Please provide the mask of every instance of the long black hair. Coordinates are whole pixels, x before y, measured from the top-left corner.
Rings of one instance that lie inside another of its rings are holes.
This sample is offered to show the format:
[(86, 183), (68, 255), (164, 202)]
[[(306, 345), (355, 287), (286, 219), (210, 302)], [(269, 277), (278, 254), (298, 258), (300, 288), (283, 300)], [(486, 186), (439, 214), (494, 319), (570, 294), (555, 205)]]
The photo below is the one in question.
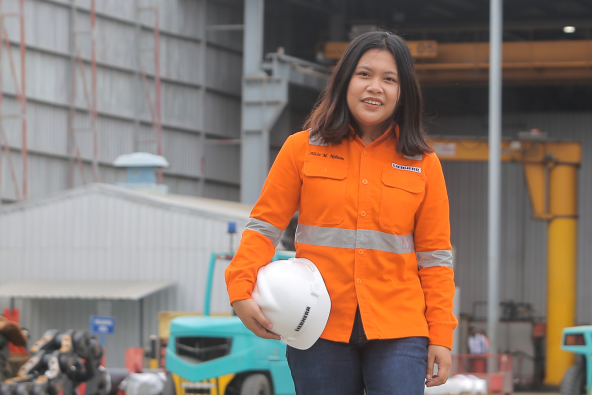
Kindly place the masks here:
[(410, 50), (402, 38), (388, 32), (369, 32), (356, 37), (347, 47), (332, 74), (327, 87), (322, 93), (314, 109), (304, 125), (305, 129), (312, 129), (312, 135), (320, 137), (325, 143), (338, 144), (349, 135), (351, 117), (347, 103), (347, 92), (350, 81), (360, 59), (370, 49), (388, 50), (393, 56), (397, 66), (400, 88), (400, 94), (399, 99), (388, 125), (395, 123), (399, 128), (399, 137), (397, 143), (397, 151), (409, 156), (413, 156), (434, 151), (429, 144), (422, 124), (423, 112), (423, 101)]

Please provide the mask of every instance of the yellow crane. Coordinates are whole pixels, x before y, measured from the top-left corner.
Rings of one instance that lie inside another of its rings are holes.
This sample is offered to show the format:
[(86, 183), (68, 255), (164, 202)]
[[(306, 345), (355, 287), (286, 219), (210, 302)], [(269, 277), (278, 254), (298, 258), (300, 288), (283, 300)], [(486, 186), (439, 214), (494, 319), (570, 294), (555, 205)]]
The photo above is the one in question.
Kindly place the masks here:
[[(547, 238), (547, 331), (546, 342), (545, 383), (549, 385), (559, 385), (566, 370), (573, 364), (574, 355), (561, 350), (562, 330), (575, 325), (576, 302), (577, 254), (577, 171), (581, 162), (581, 143), (572, 141), (555, 141), (539, 138), (537, 133), (524, 133), (518, 140), (502, 140), (501, 161), (522, 162), (533, 211), (533, 219), (548, 221)], [(444, 161), (489, 161), (489, 148), (487, 139), (471, 138), (436, 137), (431, 140), (440, 159)]]

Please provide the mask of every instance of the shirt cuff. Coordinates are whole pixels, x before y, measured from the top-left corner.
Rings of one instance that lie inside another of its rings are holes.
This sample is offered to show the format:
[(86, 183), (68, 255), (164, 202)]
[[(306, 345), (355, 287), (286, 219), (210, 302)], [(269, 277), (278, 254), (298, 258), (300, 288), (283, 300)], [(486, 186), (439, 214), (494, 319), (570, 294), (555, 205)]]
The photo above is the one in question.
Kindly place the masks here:
[(254, 286), (251, 282), (247, 281), (240, 281), (230, 284), (227, 288), (228, 292), (231, 306), (235, 301), (240, 300), (250, 299), (252, 291)]
[(453, 342), (453, 329), (445, 325), (437, 325), (430, 325), (429, 330), (429, 345), (436, 345), (445, 347), (451, 350)]

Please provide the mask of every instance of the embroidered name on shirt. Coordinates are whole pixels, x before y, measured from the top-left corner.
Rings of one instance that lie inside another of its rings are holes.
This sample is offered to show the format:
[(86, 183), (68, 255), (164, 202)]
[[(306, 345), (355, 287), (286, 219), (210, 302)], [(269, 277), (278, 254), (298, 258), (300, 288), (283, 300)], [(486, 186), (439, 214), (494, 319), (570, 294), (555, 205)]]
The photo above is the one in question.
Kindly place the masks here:
[[(325, 157), (325, 158), (329, 157), (327, 153), (323, 153), (323, 154), (316, 152), (312, 151), (311, 153), (310, 151), (310, 155), (320, 157)], [(332, 154), (331, 153), (330, 158), (344, 161), (344, 158), (334, 154)]]
[(409, 166), (405, 166), (399, 165), (395, 163), (392, 163), (392, 167), (396, 169), (407, 171), (413, 171), (411, 172), (421, 173), (421, 168), (417, 167)]

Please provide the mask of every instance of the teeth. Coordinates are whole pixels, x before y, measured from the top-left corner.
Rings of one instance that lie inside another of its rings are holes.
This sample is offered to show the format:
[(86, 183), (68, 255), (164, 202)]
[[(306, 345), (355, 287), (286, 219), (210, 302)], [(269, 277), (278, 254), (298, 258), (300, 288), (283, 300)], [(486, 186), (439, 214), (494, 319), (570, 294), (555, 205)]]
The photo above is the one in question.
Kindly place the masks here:
[(375, 105), (381, 105), (383, 104), (377, 101), (369, 100), (364, 100), (365, 103), (367, 103)]

